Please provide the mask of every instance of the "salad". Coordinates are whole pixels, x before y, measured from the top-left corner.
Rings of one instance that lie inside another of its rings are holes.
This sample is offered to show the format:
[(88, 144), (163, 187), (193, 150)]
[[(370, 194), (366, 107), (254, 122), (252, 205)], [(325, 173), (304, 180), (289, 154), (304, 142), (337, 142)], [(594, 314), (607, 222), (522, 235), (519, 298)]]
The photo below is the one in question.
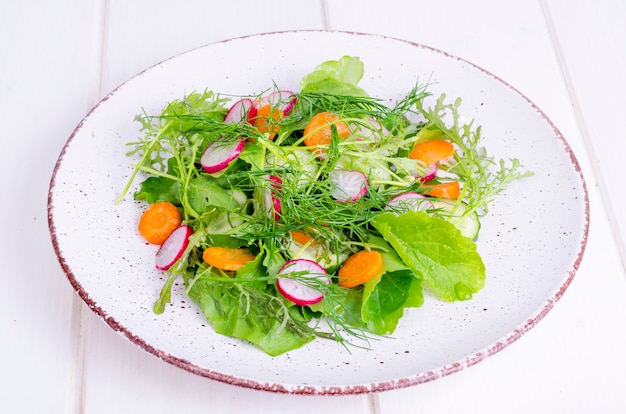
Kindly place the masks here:
[[(246, 340), (273, 357), (302, 346), (318, 338), (329, 338), (345, 346), (368, 346), (371, 338), (393, 334), (406, 309), (422, 306), (425, 292), (449, 302), (469, 300), (485, 286), (486, 270), (475, 242), (479, 236), (481, 217), (488, 213), (489, 204), (510, 182), (529, 175), (516, 159), (496, 161), (480, 146), (481, 128), (460, 122), (460, 98), (449, 103), (445, 95), (433, 99), (426, 85), (417, 84), (391, 107), (358, 86), (365, 69), (359, 57), (346, 56), (323, 63), (301, 79), (299, 91), (281, 90), (276, 84), (256, 96), (230, 97), (212, 91), (194, 92), (167, 104), (160, 115), (138, 114), (143, 136), (130, 144), (129, 156), (137, 158), (132, 175), (118, 202), (129, 192), (133, 182), (142, 177), (134, 198), (147, 204), (137, 227), (147, 241), (157, 246), (156, 267), (165, 273), (165, 282), (153, 309), (157, 314), (165, 311), (175, 281), (182, 280), (187, 295), (198, 305), (217, 333)], [(432, 107), (424, 105), (429, 97)]]

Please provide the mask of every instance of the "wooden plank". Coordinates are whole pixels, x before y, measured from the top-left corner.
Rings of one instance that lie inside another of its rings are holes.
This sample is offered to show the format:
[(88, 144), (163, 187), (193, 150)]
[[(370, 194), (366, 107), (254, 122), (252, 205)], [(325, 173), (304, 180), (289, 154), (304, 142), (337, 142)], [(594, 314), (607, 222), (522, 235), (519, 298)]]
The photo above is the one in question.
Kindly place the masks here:
[(318, 1), (294, 2), (275, 0), (260, 2), (250, 2), (246, 0), (223, 1), (219, 4), (198, 1), (181, 4), (160, 0), (156, 1), (140, 1), (129, 4), (111, 3), (109, 17), (105, 74), (105, 90), (110, 90), (142, 70), (163, 60), (194, 48), (215, 42), (258, 33), (302, 29), (322, 29), (324, 25), (323, 15)]
[[(78, 335), (82, 305), (62, 272), (50, 242), (46, 211), (48, 187), (57, 156), (74, 128), (95, 101), (96, 91), (92, 91), (95, 65), (93, 60), (95, 7), (89, 2), (67, 0), (61, 5), (56, 2), (4, 2), (0, 16), (0, 114), (3, 158), (0, 169), (3, 206), (0, 221), (3, 235), (0, 239), (3, 262), (3, 284), (0, 305), (0, 352), (3, 356), (1, 366), (0, 405), (9, 412), (78, 412), (79, 392), (82, 376), (78, 354), (80, 339)], [(71, 9), (71, 19), (66, 18)]]
[[(7, 357), (0, 367), (4, 374), (0, 400), (3, 407), (26, 412), (161, 412), (184, 411), (317, 412), (321, 410), (361, 413), (433, 411), (438, 412), (517, 412), (557, 410), (610, 412), (626, 403), (626, 396), (619, 388), (625, 365), (626, 332), (620, 322), (626, 316), (623, 265), (617, 258), (610, 225), (619, 222), (620, 194), (605, 193), (612, 203), (611, 222), (602, 219), (603, 201), (596, 187), (595, 172), (599, 173), (601, 189), (614, 188), (621, 148), (607, 119), (616, 120), (623, 84), (623, 42), (623, 5), (616, 1), (589, 4), (559, 0), (527, 2), (415, 2), (331, 1), (251, 3), (239, 0), (217, 4), (156, 2), (82, 2), (69, 0), (47, 4), (20, 2), (6, 4), (0, 17), (0, 114), (4, 138), (6, 153), (19, 155), (28, 147), (30, 160), (37, 168), (24, 168), (25, 159), (9, 156), (0, 166), (3, 190), (15, 197), (0, 223), (7, 234), (20, 235), (15, 239), (0, 238), (0, 248), (9, 259), (2, 274), (18, 276), (6, 278), (0, 305), (1, 350)], [(470, 369), (422, 386), (365, 397), (311, 398), (261, 393), (209, 381), (175, 369), (129, 344), (84, 307), (64, 279), (48, 241), (45, 205), (48, 176), (40, 171), (51, 171), (57, 154), (72, 129), (96, 100), (135, 73), (167, 57), (210, 42), (253, 33), (295, 28), (325, 28), (378, 33), (407, 39), (449, 51), (484, 67), (512, 84), (540, 106), (559, 127), (579, 156), (590, 187), (592, 207), (601, 211), (592, 226), (585, 260), (566, 295), (540, 324), (508, 349)], [(26, 260), (24, 245), (35, 254), (45, 252), (41, 260)], [(604, 67), (602, 76), (597, 76), (596, 66)], [(592, 160), (586, 158), (587, 147), (592, 149)], [(104, 23), (108, 36), (101, 36)]]
[(621, 167), (623, 163), (621, 157), (626, 151), (626, 141), (620, 137), (623, 133), (619, 124), (623, 118), (624, 98), (626, 94), (626, 82), (623, 77), (626, 71), (626, 3), (619, 1), (586, 2), (582, 1), (547, 0), (545, 10), (555, 41), (555, 51), (560, 61), (579, 123), (591, 160), (612, 226), (616, 232), (616, 237), (622, 259), (626, 258), (626, 215), (622, 213), (626, 197), (622, 190), (623, 184)]
[(183, 412), (191, 414), (211, 412), (218, 413), (243, 412), (256, 413), (273, 413), (292, 412), (316, 414), (320, 412), (333, 412), (340, 406), (343, 413), (370, 413), (370, 400), (368, 396), (326, 397), (313, 397), (286, 395), (252, 390), (222, 383), (197, 376), (183, 371), (162, 361), (133, 345), (115, 333), (94, 316), (90, 322), (88, 365), (85, 380), (86, 393), (85, 406), (86, 412), (97, 414), (115, 412), (147, 412), (156, 413)]

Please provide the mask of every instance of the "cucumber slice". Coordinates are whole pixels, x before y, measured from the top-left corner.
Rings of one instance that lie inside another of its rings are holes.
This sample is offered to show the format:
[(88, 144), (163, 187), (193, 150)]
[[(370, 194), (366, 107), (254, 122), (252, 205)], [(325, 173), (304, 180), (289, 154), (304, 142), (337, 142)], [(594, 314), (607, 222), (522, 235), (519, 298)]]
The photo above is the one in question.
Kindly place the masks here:
[(478, 214), (474, 211), (469, 214), (464, 216), (467, 206), (467, 204), (463, 202), (456, 202), (438, 199), (431, 199), (434, 208), (431, 212), (435, 215), (450, 222), (456, 226), (463, 235), (475, 241), (478, 237), (478, 234), (480, 230), (480, 223)]

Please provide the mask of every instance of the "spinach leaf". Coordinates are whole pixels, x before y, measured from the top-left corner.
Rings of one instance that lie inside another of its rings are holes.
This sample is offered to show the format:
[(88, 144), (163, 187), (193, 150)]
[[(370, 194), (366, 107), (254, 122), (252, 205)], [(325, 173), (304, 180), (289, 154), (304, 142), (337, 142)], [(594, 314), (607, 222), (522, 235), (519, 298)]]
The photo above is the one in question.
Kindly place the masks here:
[(404, 309), (408, 307), (420, 307), (424, 301), (420, 280), (414, 276), (410, 270), (400, 270), (402, 271), (388, 272), (383, 275), (364, 301), (362, 306), (361, 313), (363, 321), (367, 324), (367, 328), (371, 331), (378, 334), (388, 334), (394, 332), (398, 322), (404, 313)]

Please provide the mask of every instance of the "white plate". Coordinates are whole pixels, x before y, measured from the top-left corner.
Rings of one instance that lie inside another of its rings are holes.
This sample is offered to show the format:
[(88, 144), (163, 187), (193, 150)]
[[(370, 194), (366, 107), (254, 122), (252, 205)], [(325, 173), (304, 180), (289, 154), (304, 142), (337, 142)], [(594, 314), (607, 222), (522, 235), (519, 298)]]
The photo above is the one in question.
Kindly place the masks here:
[[(460, 58), (418, 44), (379, 36), (351, 33), (306, 31), (265, 34), (225, 41), (187, 52), (157, 65), (126, 82), (99, 103), (77, 127), (60, 155), (50, 186), (49, 219), (51, 235), (60, 262), (74, 288), (93, 311), (132, 342), (165, 361), (196, 374), (232, 384), (269, 391), (305, 394), (349, 394), (387, 390), (426, 382), (473, 365), (518, 339), (551, 309), (567, 288), (582, 258), (587, 237), (589, 218), (586, 185), (574, 155), (562, 135), (539, 109), (517, 91), (493, 75)], [(139, 137), (138, 124), (132, 120), (143, 109), (157, 115), (166, 103), (189, 92), (209, 89), (226, 94), (245, 95), (260, 93), (276, 82), (279, 88), (297, 90), (299, 79), (321, 62), (347, 55), (360, 56), (367, 70), (360, 85), (372, 95), (392, 101), (404, 95), (418, 80), (437, 82), (429, 88), (434, 95), (444, 92), (450, 97), (463, 97), (462, 115), (482, 125), (485, 146), (496, 157), (517, 158), (537, 175), (514, 184), (492, 204), (490, 215), (483, 222), (478, 246), (487, 267), (487, 286), (469, 302), (449, 304), (427, 295), (424, 307), (407, 311), (393, 337), (375, 342), (370, 350), (353, 349), (351, 353), (332, 341), (320, 340), (274, 359), (242, 341), (215, 334), (193, 303), (184, 297), (179, 286), (175, 287), (171, 304), (161, 316), (151, 311), (164, 279), (154, 268), (154, 246), (145, 245), (135, 228), (143, 207), (129, 196), (119, 205), (113, 204), (132, 172), (124, 144)]]

